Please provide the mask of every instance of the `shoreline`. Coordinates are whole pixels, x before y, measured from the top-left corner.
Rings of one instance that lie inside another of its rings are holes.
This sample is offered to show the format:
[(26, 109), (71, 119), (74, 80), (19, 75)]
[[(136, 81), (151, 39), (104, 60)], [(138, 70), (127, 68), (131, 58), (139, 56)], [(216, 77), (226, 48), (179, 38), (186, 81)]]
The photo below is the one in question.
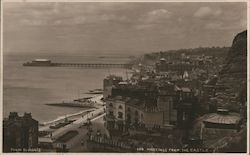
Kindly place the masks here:
[(88, 109), (74, 113), (63, 115), (59, 116), (55, 119), (52, 120), (39, 123), (39, 126), (43, 126), (50, 125), (56, 123), (60, 123), (58, 122), (62, 121), (67, 118), (68, 119), (72, 119), (72, 117), (76, 117), (79, 116), (79, 117), (83, 115), (88, 112), (94, 111), (95, 108), (92, 108)]
[(58, 123), (65, 120), (66, 119), (71, 119), (75, 117), (81, 117), (85, 115), (89, 112), (92, 112), (96, 110), (95, 106), (96, 107), (98, 107), (98, 103), (100, 107), (100, 103), (96, 101), (103, 97), (103, 95), (96, 95), (92, 97), (89, 100), (89, 101), (94, 103), (95, 104), (93, 108), (85, 109), (86, 110), (82, 110), (78, 109), (81, 111), (74, 113), (68, 114), (59, 116), (55, 119), (47, 121), (46, 121), (39, 123), (39, 127), (42, 127), (50, 125), (57, 123)]

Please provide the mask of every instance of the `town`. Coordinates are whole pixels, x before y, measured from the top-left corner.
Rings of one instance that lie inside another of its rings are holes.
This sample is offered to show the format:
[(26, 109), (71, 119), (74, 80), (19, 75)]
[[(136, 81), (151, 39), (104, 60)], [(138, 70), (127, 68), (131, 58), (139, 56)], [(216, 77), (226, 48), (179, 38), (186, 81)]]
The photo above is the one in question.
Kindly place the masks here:
[(247, 48), (246, 38), (247, 30), (238, 34), (233, 41), (232, 47), (214, 48), (202, 48), (195, 52), (189, 51), (156, 52), (158, 53), (145, 54), (143, 58), (136, 60), (133, 64), (131, 71), (131, 75), (125, 78), (115, 75), (109, 75), (103, 81), (103, 94), (97, 95), (87, 100), (95, 105), (93, 108), (80, 112), (76, 115), (72, 115), (53, 122), (41, 123), (32, 118), (31, 113), (25, 113), (22, 117), (15, 112), (11, 112), (8, 118), (4, 119), (3, 126), (4, 152), (128, 152), (168, 152), (172, 153), (183, 152), (246, 152), (247, 140), (247, 85), (247, 71), (246, 67), (247, 57)]

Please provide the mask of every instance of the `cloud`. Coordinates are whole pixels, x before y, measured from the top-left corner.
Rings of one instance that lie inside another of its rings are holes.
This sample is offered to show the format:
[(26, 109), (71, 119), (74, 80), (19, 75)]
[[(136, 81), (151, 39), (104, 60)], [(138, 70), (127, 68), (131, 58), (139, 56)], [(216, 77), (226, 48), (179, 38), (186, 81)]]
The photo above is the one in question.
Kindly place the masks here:
[(24, 26), (36, 26), (53, 25), (53, 26), (81, 24), (100, 24), (106, 22), (118, 22), (116, 23), (125, 22), (129, 22), (128, 16), (121, 14), (115, 14), (116, 10), (119, 5), (115, 3), (109, 3), (111, 4), (103, 3), (88, 3), (85, 5), (78, 5), (75, 3), (68, 3), (70, 4), (62, 3), (46, 3), (42, 5), (38, 4), (31, 3), (25, 4), (27, 3), (22, 3), (18, 5), (16, 4), (9, 4), (5, 6), (5, 19), (11, 22), (15, 22)]
[(171, 12), (165, 9), (158, 9), (148, 12), (146, 16), (140, 19), (142, 21), (148, 23), (154, 23), (163, 22), (165, 20), (170, 18), (172, 14)]
[(150, 11), (140, 17), (138, 22), (134, 27), (139, 30), (146, 29), (153, 29), (157, 27), (161, 26), (167, 23), (168, 23), (168, 19), (172, 16), (172, 12), (169, 11), (165, 9), (156, 9), (151, 11)]
[(45, 48), (51, 49), (60, 48), (69, 51), (72, 49), (113, 49), (117, 48), (130, 49), (140, 49), (179, 48), (204, 45), (223, 45), (232, 42), (228, 38), (232, 38), (231, 34), (237, 32), (246, 27), (247, 20), (246, 15), (247, 5), (236, 3), (141, 3), (89, 3), (18, 3), (11, 4), (7, 2), (4, 6), (4, 33), (9, 43), (8, 47), (19, 50), (19, 48), (28, 49), (31, 41), (33, 43), (32, 50), (36, 49), (40, 50), (38, 44)]
[(68, 18), (53, 20), (55, 21), (51, 24), (54, 25), (72, 25), (89, 24), (101, 24), (106, 22), (110, 22), (114, 21), (115, 23), (120, 22), (127, 22), (129, 19), (125, 16), (120, 16), (112, 14), (94, 14), (96, 15), (80, 16), (76, 16)]
[(219, 9), (213, 9), (209, 7), (201, 7), (194, 13), (194, 17), (202, 18), (203, 17), (213, 16), (217, 16), (221, 15), (222, 11)]

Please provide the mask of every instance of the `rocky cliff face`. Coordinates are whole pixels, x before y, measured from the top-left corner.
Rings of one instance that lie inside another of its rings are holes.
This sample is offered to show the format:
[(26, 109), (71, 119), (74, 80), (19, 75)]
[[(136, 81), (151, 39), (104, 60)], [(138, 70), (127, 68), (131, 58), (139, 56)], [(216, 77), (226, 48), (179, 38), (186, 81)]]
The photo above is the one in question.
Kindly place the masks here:
[[(217, 131), (215, 130), (213, 131), (211, 136), (206, 134), (207, 139), (204, 141), (204, 145), (208, 145), (216, 152), (231, 152), (238, 153), (242, 152), (242, 153), (247, 151), (247, 128), (246, 124), (247, 116), (247, 103), (246, 105), (247, 97), (247, 37), (247, 31), (243, 31), (235, 36), (234, 41), (233, 39), (232, 47), (229, 49), (227, 57), (225, 58), (224, 65), (221, 71), (218, 76), (218, 80), (216, 83), (216, 94), (215, 96), (218, 106), (229, 109), (231, 111), (236, 112), (241, 114), (242, 122), (241, 128), (239, 132), (232, 132), (226, 129), (223, 131), (223, 129)], [(229, 132), (226, 136), (221, 133), (222, 131)]]
[[(228, 74), (234, 74), (232, 75), (238, 74), (242, 75), (243, 74), (247, 74), (247, 31), (240, 32), (242, 33), (237, 34), (233, 41), (232, 46), (229, 51), (228, 54), (228, 55), (225, 61), (225, 65), (221, 72), (221, 75)], [(245, 78), (244, 76), (240, 76), (240, 77)]]
[(219, 106), (223, 106), (230, 109), (231, 110), (235, 111), (239, 111), (239, 104), (243, 105), (246, 101), (246, 96), (247, 90), (246, 92), (247, 84), (247, 31), (244, 31), (236, 35), (233, 41), (232, 46), (229, 51), (224, 63), (224, 67), (223, 68), (219, 74), (219, 79), (217, 83), (217, 85), (221, 85), (226, 89), (223, 89), (216, 91), (216, 98), (217, 98), (219, 102)]

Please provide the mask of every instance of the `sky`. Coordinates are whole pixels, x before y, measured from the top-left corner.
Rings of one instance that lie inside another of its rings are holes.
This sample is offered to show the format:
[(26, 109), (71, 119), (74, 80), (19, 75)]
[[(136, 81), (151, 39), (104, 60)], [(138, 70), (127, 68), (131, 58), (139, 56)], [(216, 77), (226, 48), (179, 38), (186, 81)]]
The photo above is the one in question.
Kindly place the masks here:
[(243, 2), (191, 2), (131, 2), (63, 2), (5, 2), (3, 5), (3, 52), (9, 53), (14, 52), (31, 52), (71, 53), (83, 53), (89, 51), (109, 52), (113, 51), (119, 53), (141, 53), (162, 51), (174, 49), (203, 47), (222, 46), (231, 46), (234, 36), (247, 28), (247, 3)]

